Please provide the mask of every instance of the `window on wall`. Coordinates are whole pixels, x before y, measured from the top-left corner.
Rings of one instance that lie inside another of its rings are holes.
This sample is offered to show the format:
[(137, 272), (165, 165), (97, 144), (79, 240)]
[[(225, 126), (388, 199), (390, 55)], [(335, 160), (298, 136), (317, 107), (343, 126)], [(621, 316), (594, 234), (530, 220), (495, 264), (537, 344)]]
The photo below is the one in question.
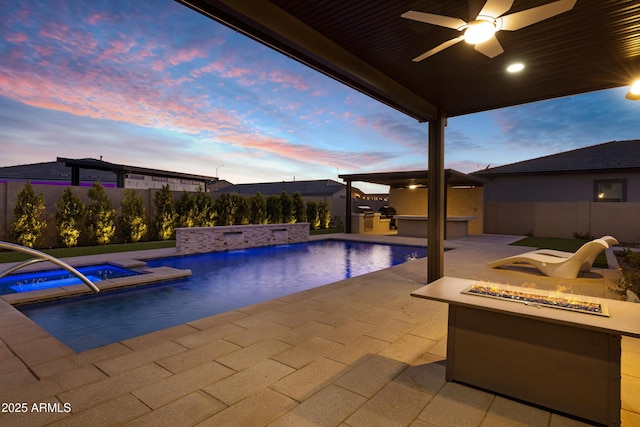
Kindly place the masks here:
[(594, 202), (626, 202), (626, 180), (622, 179), (612, 179), (608, 180), (598, 180), (594, 181)]

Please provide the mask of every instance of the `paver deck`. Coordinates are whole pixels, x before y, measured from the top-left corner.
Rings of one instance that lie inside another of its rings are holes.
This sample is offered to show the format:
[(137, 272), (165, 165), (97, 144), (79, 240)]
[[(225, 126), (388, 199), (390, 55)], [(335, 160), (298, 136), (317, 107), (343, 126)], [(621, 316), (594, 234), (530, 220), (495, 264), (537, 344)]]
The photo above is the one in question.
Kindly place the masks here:
[[(464, 385), (445, 381), (447, 304), (414, 298), (409, 293), (425, 285), (427, 263), (424, 259), (279, 298), (80, 353), (73, 352), (4, 301), (0, 303), (0, 425), (19, 426), (153, 425), (158, 426), (377, 426), (580, 426), (586, 423)], [(484, 235), (447, 241), (446, 246), (456, 249), (445, 252), (445, 275), (458, 277), (562, 290), (600, 297), (617, 298), (607, 290), (616, 270), (595, 270), (575, 280), (553, 279), (539, 275), (535, 270), (509, 269), (488, 269), (486, 262), (528, 250), (508, 244), (518, 236)], [(622, 360), (622, 418), (624, 426), (640, 426), (640, 339), (624, 338)], [(426, 244), (425, 240), (386, 236), (348, 236), (353, 239)], [(117, 254), (92, 258), (96, 263), (133, 255)], [(172, 250), (161, 250), (152, 256), (170, 255)]]

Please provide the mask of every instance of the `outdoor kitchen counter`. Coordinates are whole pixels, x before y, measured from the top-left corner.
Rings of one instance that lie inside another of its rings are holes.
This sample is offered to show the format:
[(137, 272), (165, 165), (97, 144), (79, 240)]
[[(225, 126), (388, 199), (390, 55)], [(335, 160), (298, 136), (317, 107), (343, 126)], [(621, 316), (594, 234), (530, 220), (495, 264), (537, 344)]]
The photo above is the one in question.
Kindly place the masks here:
[(640, 304), (606, 299), (578, 297), (583, 300), (602, 303), (608, 308), (609, 317), (588, 313), (569, 311), (556, 308), (461, 293), (475, 284), (574, 298), (579, 296), (472, 280), (444, 277), (411, 293), (415, 297), (449, 303), (446, 375), (447, 381), (458, 381), (601, 424), (615, 426), (620, 424), (620, 380), (621, 336), (640, 337)]
[[(427, 237), (428, 225), (428, 217), (423, 215), (394, 215), (398, 232), (398, 235), (409, 237)], [(476, 219), (474, 216), (448, 216), (446, 219), (446, 234), (447, 238), (463, 237), (468, 235), (469, 221)]]

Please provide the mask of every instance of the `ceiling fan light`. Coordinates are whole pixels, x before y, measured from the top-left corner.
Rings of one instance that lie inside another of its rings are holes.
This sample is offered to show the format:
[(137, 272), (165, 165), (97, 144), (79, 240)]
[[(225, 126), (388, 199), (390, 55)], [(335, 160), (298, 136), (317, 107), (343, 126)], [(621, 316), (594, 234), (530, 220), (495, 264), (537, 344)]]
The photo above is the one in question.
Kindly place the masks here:
[(490, 39), (494, 35), (496, 31), (496, 27), (494, 23), (489, 21), (483, 20), (477, 20), (472, 22), (471, 22), (465, 31), (464, 36), (464, 40), (468, 43), (473, 45), (481, 43)]

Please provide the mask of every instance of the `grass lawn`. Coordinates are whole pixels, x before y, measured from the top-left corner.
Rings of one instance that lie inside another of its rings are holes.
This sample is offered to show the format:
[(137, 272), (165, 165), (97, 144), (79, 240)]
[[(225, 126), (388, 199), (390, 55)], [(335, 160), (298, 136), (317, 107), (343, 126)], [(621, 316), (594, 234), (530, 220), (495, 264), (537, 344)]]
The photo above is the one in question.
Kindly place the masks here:
[[(159, 241), (143, 242), (123, 244), (115, 244), (96, 246), (88, 246), (68, 248), (42, 249), (37, 247), (36, 249), (48, 254), (57, 258), (61, 258), (112, 253), (157, 249), (175, 247), (176, 243), (174, 239), (166, 241)], [(31, 255), (13, 251), (4, 251), (0, 250), (0, 263), (17, 262), (33, 258)], [(320, 230), (311, 230), (310, 235), (337, 233), (343, 232), (343, 229), (324, 229)]]
[[(175, 247), (175, 240), (162, 241), (142, 242), (122, 244), (115, 244), (96, 246), (88, 246), (68, 248), (44, 249), (36, 249), (41, 251), (57, 258), (73, 257), (78, 256), (103, 254), (154, 249), (167, 248)], [(28, 254), (12, 251), (0, 251), (0, 263), (14, 262), (21, 261), (34, 258)]]
[[(569, 252), (574, 252), (590, 240), (577, 239), (559, 238), (527, 237), (511, 244), (511, 245), (532, 247), (538, 249), (551, 249)], [(601, 268), (607, 268), (608, 266), (604, 251), (599, 254), (594, 263), (594, 267)]]

